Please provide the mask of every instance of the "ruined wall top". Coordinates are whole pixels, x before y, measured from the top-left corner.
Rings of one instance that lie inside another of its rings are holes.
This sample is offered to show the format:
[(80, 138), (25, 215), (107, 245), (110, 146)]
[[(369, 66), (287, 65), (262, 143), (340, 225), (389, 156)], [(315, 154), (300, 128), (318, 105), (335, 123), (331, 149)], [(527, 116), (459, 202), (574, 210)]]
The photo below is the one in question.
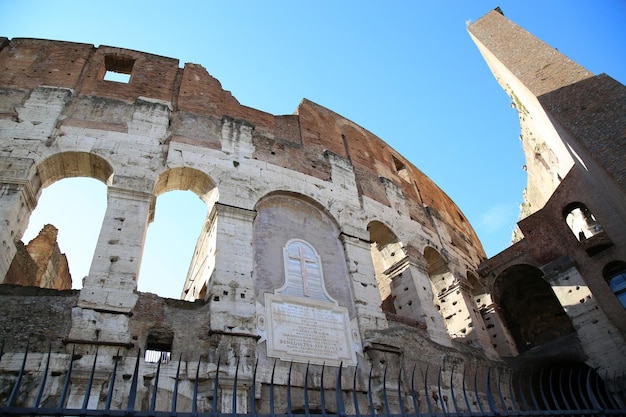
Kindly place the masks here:
[[(40, 86), (52, 86), (72, 90), (66, 110), (57, 122), (57, 127), (91, 127), (116, 132), (128, 132), (128, 114), (116, 113), (94, 120), (93, 113), (81, 112), (81, 100), (106, 100), (102, 103), (119, 103), (120, 108), (140, 101), (165, 105), (170, 111), (170, 119), (165, 146), (175, 143), (220, 150), (221, 146), (216, 136), (205, 132), (219, 133), (225, 119), (242, 123), (252, 129), (253, 150), (251, 158), (306, 174), (325, 181), (331, 180), (331, 168), (327, 158), (329, 153), (348, 162), (354, 171), (359, 194), (389, 206), (388, 191), (390, 184), (402, 193), (411, 218), (432, 229), (432, 215), (449, 226), (446, 234), (454, 235), (459, 245), (473, 247), (468, 251), (484, 257), (484, 251), (475, 233), (454, 202), (422, 172), (383, 141), (365, 129), (335, 113), (306, 99), (299, 104), (295, 114), (277, 116), (242, 105), (213, 77), (200, 65), (187, 63), (180, 69), (178, 60), (136, 51), (107, 46), (94, 47), (88, 44), (21, 38), (12, 39), (0, 38), (0, 88), (26, 92)], [(0, 114), (10, 117), (25, 98), (13, 93), (0, 103)], [(127, 83), (107, 81), (103, 77), (108, 70), (131, 75)]]

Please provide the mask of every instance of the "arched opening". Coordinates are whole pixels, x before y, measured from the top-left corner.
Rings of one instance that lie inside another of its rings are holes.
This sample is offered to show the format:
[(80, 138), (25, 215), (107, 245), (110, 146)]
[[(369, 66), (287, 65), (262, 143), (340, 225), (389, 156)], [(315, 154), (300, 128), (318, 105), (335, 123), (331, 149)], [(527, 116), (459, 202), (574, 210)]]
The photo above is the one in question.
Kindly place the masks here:
[(102, 158), (96, 155), (82, 152), (67, 152), (52, 156), (42, 161), (37, 167), (35, 176), (31, 182), (32, 186), (39, 193), (37, 205), (28, 218), (28, 222), (20, 241), (16, 243), (17, 251), (4, 282), (58, 289), (82, 289), (82, 279), (88, 275), (99, 235), (107, 203), (107, 194), (106, 185), (113, 173), (111, 166)]
[(568, 205), (564, 210), (564, 216), (567, 224), (572, 232), (580, 242), (592, 237), (602, 231), (602, 227), (598, 222), (594, 215), (591, 212), (584, 204), (577, 202)]
[(449, 269), (444, 258), (434, 249), (430, 247), (426, 247), (424, 251), (424, 256), (428, 265), (428, 273), (433, 290), (434, 296), (434, 303), (443, 319), (449, 334), (454, 338), (461, 338), (466, 336), (473, 325), (461, 289), (461, 283), (457, 280)]
[(199, 237), (203, 230), (203, 224), (207, 215), (207, 206), (191, 191), (177, 191), (166, 192), (157, 198), (155, 208), (154, 219), (147, 230), (138, 282), (138, 290), (142, 292), (150, 292), (163, 297), (174, 298), (182, 298), (183, 289)]
[(603, 276), (604, 278), (622, 306), (626, 308), (626, 263), (621, 261), (615, 261), (606, 265), (603, 270)]
[(408, 268), (408, 260), (401, 243), (393, 232), (381, 222), (373, 221), (368, 224), (371, 244), (371, 254), (376, 276), (376, 280), (382, 301), (381, 308), (386, 313), (408, 316), (415, 298), (415, 289), (411, 278), (403, 279), (403, 272)]
[(494, 302), (492, 296), (476, 275), (469, 272), (467, 274), (467, 281), (474, 304), (473, 308), (477, 309), (478, 315), (483, 321), (479, 325), (483, 326), (489, 337), (491, 344), (500, 357), (509, 357), (517, 355), (517, 351), (508, 331), (503, 325), (502, 319)]
[(570, 319), (555, 295), (549, 283), (543, 279), (543, 273), (538, 269), (528, 265), (516, 265), (506, 270), (498, 276), (494, 284), (495, 296), (520, 353), (527, 351), (535, 347), (554, 341), (575, 331)]
[(138, 282), (138, 289), (143, 292), (151, 292), (163, 297), (176, 298), (193, 301), (202, 297), (202, 288), (207, 284), (213, 270), (215, 253), (215, 227), (216, 217), (213, 209), (218, 197), (217, 189), (211, 179), (203, 172), (190, 168), (175, 168), (161, 174), (155, 186), (156, 201), (153, 220), (147, 230)]
[(568, 226), (572, 232), (584, 247), (589, 256), (595, 255), (612, 246), (612, 242), (604, 231), (603, 228), (594, 215), (583, 203), (577, 202), (567, 205), (563, 211), (563, 216)]

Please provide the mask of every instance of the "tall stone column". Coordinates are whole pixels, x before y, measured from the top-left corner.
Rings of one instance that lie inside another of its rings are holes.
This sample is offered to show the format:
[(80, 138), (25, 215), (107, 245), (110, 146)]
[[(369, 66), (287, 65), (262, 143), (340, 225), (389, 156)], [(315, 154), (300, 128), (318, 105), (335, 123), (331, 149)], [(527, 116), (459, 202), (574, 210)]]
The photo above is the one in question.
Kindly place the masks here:
[(36, 205), (36, 197), (29, 181), (29, 173), (35, 163), (32, 159), (7, 157), (0, 157), (0, 274), (0, 283), (3, 282), (16, 252), (15, 241), (20, 239), (27, 226), (29, 217)]
[(216, 203), (217, 217), (217, 225), (216, 242), (217, 252), (214, 271), (209, 283), (210, 323), (210, 328), (213, 333), (229, 333), (245, 335), (256, 335), (256, 308), (252, 275), (254, 264), (253, 235), (253, 221), (256, 215), (256, 211)]
[(382, 301), (380, 293), (377, 287), (376, 276), (372, 259), (371, 252), (370, 242), (353, 236), (341, 234), (343, 244), (354, 294), (359, 327), (361, 331), (386, 329), (388, 325), (386, 317), (381, 308)]
[(408, 256), (408, 267), (402, 274), (409, 274), (413, 280), (417, 293), (419, 308), (421, 315), (420, 319), (426, 323), (428, 333), (432, 341), (441, 345), (448, 346), (452, 345), (451, 338), (441, 315), (435, 306), (434, 301), (434, 296), (428, 272), (428, 266), (426, 262), (416, 250), (410, 247), (404, 248)]
[(150, 193), (113, 186), (109, 186), (108, 190), (107, 207), (93, 260), (89, 272), (89, 276), (85, 277), (78, 305), (83, 308), (120, 312), (130, 312), (137, 301), (137, 294), (135, 293), (145, 237), (149, 221), (150, 211), (155, 197)]
[(493, 358), (498, 358), (498, 354), (497, 354), (485, 323), (471, 294), (471, 288), (464, 279), (459, 286), (462, 298), (461, 299), (463, 305), (458, 308), (462, 311), (462, 315), (469, 317), (468, 323), (467, 336), (471, 345), (473, 345), (484, 350), (487, 355)]

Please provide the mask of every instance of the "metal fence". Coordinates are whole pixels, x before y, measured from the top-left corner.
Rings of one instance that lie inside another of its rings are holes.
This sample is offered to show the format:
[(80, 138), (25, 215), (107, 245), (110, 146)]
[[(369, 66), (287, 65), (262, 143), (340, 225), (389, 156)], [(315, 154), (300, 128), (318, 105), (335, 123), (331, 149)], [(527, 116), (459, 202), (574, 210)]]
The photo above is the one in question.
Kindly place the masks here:
[[(218, 361), (213, 382), (211, 412), (198, 412), (198, 388), (200, 360), (196, 368), (190, 411), (177, 411), (177, 403), (179, 396), (180, 368), (183, 361), (179, 359), (171, 393), (171, 404), (168, 410), (156, 410), (161, 362), (157, 364), (149, 405), (146, 410), (136, 409), (141, 354), (137, 354), (129, 390), (124, 397), (126, 407), (111, 407), (116, 382), (120, 355), (116, 356), (108, 383), (108, 394), (98, 402), (105, 405), (95, 409), (88, 407), (97, 366), (97, 351), (94, 357), (89, 376), (84, 387), (84, 395), (81, 408), (67, 408), (67, 401), (72, 382), (74, 352), (67, 368), (57, 404), (53, 407), (42, 405), (42, 397), (48, 381), (51, 355), (49, 350), (32, 404), (25, 406), (20, 393), (25, 375), (28, 352), (27, 347), (19, 371), (14, 374), (8, 398), (0, 409), (0, 416), (63, 416), (170, 417), (285, 417), (301, 414), (308, 416), (361, 417), (379, 415), (390, 417), (437, 416), (442, 417), (471, 416), (626, 416), (626, 408), (621, 397), (625, 391), (624, 376), (610, 378), (611, 390), (606, 377), (602, 379), (590, 369), (581, 372), (575, 369), (543, 369), (516, 373), (515, 381), (512, 373), (506, 375), (490, 367), (480, 379), (477, 371), (472, 375), (466, 375), (466, 371), (450, 372), (450, 381), (443, 381), (444, 371), (414, 366), (410, 374), (397, 376), (397, 388), (390, 389), (396, 381), (387, 382), (387, 366), (383, 370), (382, 381), (378, 378), (379, 390), (373, 389), (374, 379), (370, 368), (367, 393), (357, 390), (357, 373), (355, 368), (351, 387), (343, 387), (342, 366), (335, 368), (335, 387), (323, 387), (324, 373), (333, 371), (333, 368), (322, 366), (320, 387), (309, 387), (309, 365), (307, 365), (303, 386), (297, 386), (303, 392), (302, 403), (292, 405), (292, 363), (289, 368), (287, 383), (280, 386), (286, 390), (286, 404), (276, 407), (275, 361), (272, 370), (268, 394), (269, 412), (260, 413), (256, 406), (257, 366), (254, 367), (246, 413), (222, 412), (218, 403), (220, 386)], [(237, 361), (232, 387), (231, 410), (238, 410), (238, 395), (239, 361)], [(367, 407), (360, 407), (357, 395), (367, 395)], [(429, 384), (429, 373), (437, 382), (436, 393)], [(327, 406), (327, 395), (334, 395), (332, 411)], [(309, 399), (312, 392), (316, 392), (316, 406), (312, 407)], [(454, 375), (463, 382), (460, 387), (453, 386)], [(484, 386), (481, 396), (478, 391), (478, 386)], [(347, 402), (351, 413), (345, 412)], [(3, 353), (0, 345), (0, 364)]]

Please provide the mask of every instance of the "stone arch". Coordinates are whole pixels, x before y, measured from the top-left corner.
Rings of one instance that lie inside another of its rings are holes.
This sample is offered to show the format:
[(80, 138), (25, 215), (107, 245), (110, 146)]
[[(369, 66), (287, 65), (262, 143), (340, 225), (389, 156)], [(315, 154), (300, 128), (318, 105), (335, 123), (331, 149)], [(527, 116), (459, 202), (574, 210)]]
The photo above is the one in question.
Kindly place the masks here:
[(253, 225), (254, 270), (255, 294), (258, 300), (262, 300), (265, 293), (272, 293), (284, 285), (285, 275), (283, 250), (289, 242), (295, 239), (307, 242), (319, 255), (324, 278), (324, 284), (329, 296), (343, 306), (348, 308), (350, 315), (354, 315), (353, 297), (342, 243), (339, 238), (340, 230), (337, 222), (320, 203), (304, 195), (283, 191), (275, 191), (260, 198), (255, 206), (256, 214)]
[(460, 280), (456, 279), (443, 256), (435, 249), (427, 246), (424, 250), (424, 257), (428, 266), (428, 275), (433, 289), (434, 297), (433, 301), (444, 321), (448, 332), (452, 338), (463, 338), (469, 333), (473, 325), (470, 313), (462, 291)]
[[(192, 301), (203, 298), (206, 294), (207, 285), (215, 266), (216, 246), (216, 225), (217, 217), (215, 205), (219, 197), (218, 189), (210, 176), (199, 170), (188, 167), (175, 167), (162, 172), (155, 182), (153, 194), (157, 197), (151, 208), (150, 221), (154, 219), (155, 212), (158, 206), (159, 198), (167, 193), (177, 191), (191, 191), (203, 201), (207, 208), (206, 214), (202, 225), (198, 225), (198, 236), (181, 292), (181, 298), (188, 301)], [(147, 239), (151, 238), (148, 228)]]
[(586, 205), (580, 202), (574, 202), (567, 205), (563, 210), (563, 216), (568, 226), (574, 235), (579, 241), (583, 241), (592, 237), (602, 231), (602, 227), (597, 220), (592, 212), (588, 209)]
[(494, 298), (501, 310), (519, 352), (524, 352), (536, 346), (540, 346), (558, 339), (575, 331), (571, 321), (556, 296), (550, 284), (543, 279), (543, 273), (535, 267), (529, 265), (521, 264), (510, 267), (498, 275), (494, 283)]
[(92, 153), (71, 151), (55, 154), (43, 160), (37, 165), (35, 177), (32, 182), (33, 188), (37, 194), (44, 188), (55, 182), (65, 178), (74, 177), (90, 177), (109, 185), (114, 172), (112, 165), (104, 158), (98, 155)]
[(500, 357), (509, 357), (517, 355), (517, 350), (514, 342), (505, 326), (502, 318), (491, 294), (488, 289), (474, 273), (467, 271), (467, 284), (473, 303), (472, 307), (480, 319), (479, 323), (474, 324), (474, 327), (479, 326), (484, 326), (480, 329), (485, 331), (489, 337), (489, 342)]
[[(385, 313), (400, 314), (403, 307), (401, 302), (403, 301), (410, 306), (413, 300), (403, 300), (402, 292), (398, 292), (402, 286), (399, 281), (402, 281), (402, 273), (408, 266), (408, 260), (403, 248), (403, 244), (388, 226), (378, 221), (371, 221), (367, 227), (369, 233), (371, 244), (371, 254), (375, 272), (379, 292), (382, 300), (381, 308)], [(414, 286), (411, 282), (411, 287), (415, 290)]]
[[(28, 183), (35, 197), (33, 205), (22, 205), (12, 224), (18, 225), (15, 231), (17, 251), (10, 265), (5, 282), (28, 282), (32, 285), (48, 288), (65, 289), (73, 286), (66, 254), (62, 254), (57, 242), (58, 232), (71, 239), (81, 241), (81, 247), (91, 247), (91, 244), (83, 245), (92, 237), (94, 245), (97, 238), (83, 233), (76, 237), (77, 233), (64, 229), (59, 230), (60, 225), (48, 218), (43, 218), (44, 224), (31, 222), (32, 214), (38, 210), (46, 210), (46, 203), (42, 206), (40, 202), (44, 189), (53, 186), (48, 192), (47, 199), (58, 194), (57, 183), (63, 180), (81, 177), (89, 178), (106, 184), (110, 183), (113, 173), (112, 165), (105, 159), (97, 155), (85, 152), (63, 152), (49, 156), (38, 163), (34, 168), (34, 174)], [(74, 276), (74, 287), (80, 288), (80, 277)], [(26, 234), (33, 238), (31, 242), (20, 242)], [(90, 187), (89, 182), (82, 182), (79, 187)], [(93, 224), (100, 225), (102, 218), (93, 220)], [(82, 211), (80, 216), (85, 217), (92, 213)], [(70, 211), (74, 208), (74, 201), (68, 206)], [(63, 188), (69, 188), (66, 184)]]

